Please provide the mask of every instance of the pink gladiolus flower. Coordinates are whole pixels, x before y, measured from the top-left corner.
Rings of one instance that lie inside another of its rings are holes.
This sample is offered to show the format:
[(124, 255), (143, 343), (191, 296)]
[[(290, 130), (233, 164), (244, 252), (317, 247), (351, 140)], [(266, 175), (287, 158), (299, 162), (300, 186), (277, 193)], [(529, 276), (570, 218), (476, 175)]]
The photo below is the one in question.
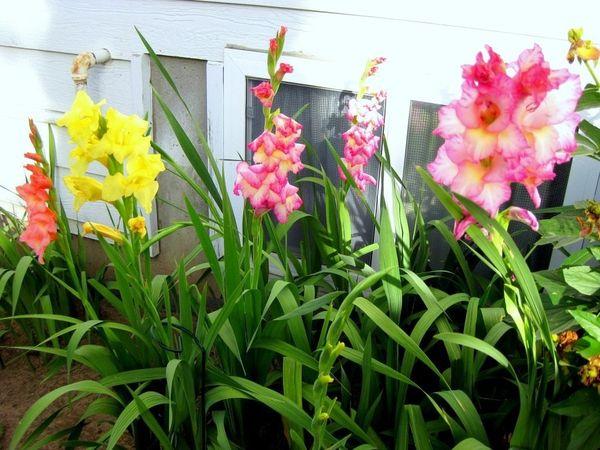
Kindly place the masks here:
[[(235, 195), (240, 195), (247, 199), (257, 215), (272, 211), (279, 222), (287, 222), (289, 214), (301, 207), (302, 201), (298, 194), (298, 188), (290, 184), (288, 180), (288, 172), (297, 173), (304, 167), (301, 160), (301, 155), (304, 150), (305, 146), (296, 142), (301, 136), (302, 125), (286, 115), (279, 113), (273, 114), (269, 113), (266, 121), (268, 125), (260, 135), (247, 145), (253, 153), (253, 165), (243, 162), (237, 165), (237, 177), (233, 190)], [(271, 82), (264, 82), (252, 89), (253, 93), (265, 107), (271, 108), (275, 93), (273, 86), (277, 87), (285, 74), (293, 72), (293, 68), (290, 64), (281, 63), (276, 73), (271, 75)], [(277, 64), (277, 53), (283, 43), (287, 29), (282, 26), (279, 30), (276, 37), (270, 41), (270, 52), (274, 58), (273, 65)]]
[(381, 104), (385, 98), (385, 93), (379, 92), (371, 99), (363, 98), (359, 100), (355, 99), (350, 99), (348, 106), (348, 110), (345, 117), (351, 122), (364, 126), (371, 130), (375, 130), (382, 126), (384, 121), (383, 116), (378, 112), (381, 108)]
[(293, 66), (289, 64), (283, 63), (281, 63), (276, 73), (275, 72), (275, 77), (278, 81), (282, 80), (285, 74), (292, 73), (293, 71)]
[[(478, 53), (475, 64), (463, 66), (462, 97), (439, 110), (439, 125), (434, 132), (446, 140), (440, 148), (436, 158), (427, 168), (435, 180), (478, 204), (494, 218), (499, 212), (499, 207), (511, 197), (511, 182), (525, 185), (535, 207), (540, 207), (541, 200), (537, 189), (540, 184), (554, 178), (554, 166), (569, 161), (576, 147), (575, 131), (580, 119), (575, 109), (582, 91), (578, 77), (565, 70), (552, 70), (537, 45), (523, 52), (514, 64), (505, 64), (501, 57), (488, 46), (488, 60)], [(529, 210), (511, 209), (506, 216), (525, 222), (536, 230), (537, 222)], [(455, 235), (461, 236), (474, 219), (467, 217), (455, 225)], [(515, 71), (512, 77), (506, 69)]]
[(283, 139), (279, 136), (268, 131), (265, 131), (247, 146), (254, 153), (253, 160), (256, 164), (262, 164), (269, 170), (275, 172), (279, 178), (285, 179), (289, 171), (296, 173), (303, 168), (300, 158), (300, 156), (304, 149), (304, 145), (295, 143), (295, 139), (287, 141)]
[(272, 119), (275, 127), (276, 132), (276, 136), (280, 139), (288, 143), (296, 141), (300, 136), (302, 129), (302, 125), (293, 119), (281, 113)]
[(534, 214), (530, 211), (526, 209), (518, 207), (512, 206), (506, 209), (506, 215), (509, 219), (519, 221), (529, 226), (532, 230), (537, 231), (539, 228), (539, 224), (537, 219)]
[(515, 79), (517, 91), (519, 96), (532, 96), (534, 106), (539, 104), (550, 90), (556, 89), (570, 77), (570, 75), (567, 69), (557, 70), (551, 70), (548, 62), (545, 61), (541, 48), (536, 43), (532, 49), (528, 49), (522, 52), (515, 64), (518, 70)]
[[(386, 97), (385, 91), (379, 91), (369, 98), (354, 98), (349, 101), (346, 117), (351, 124), (350, 129), (343, 133), (344, 147), (342, 162), (346, 167), (358, 188), (363, 192), (369, 184), (376, 184), (375, 179), (364, 171), (370, 159), (379, 148), (380, 138), (374, 134), (384, 123), (383, 115), (379, 112)], [(385, 61), (385, 58), (381, 57), (368, 61), (366, 71), (368, 77), (375, 72), (377, 65)], [(346, 175), (340, 166), (338, 168), (338, 174), (342, 180), (346, 180)], [(364, 82), (364, 76), (360, 83)]]
[[(359, 164), (353, 165), (351, 161), (350, 161), (345, 158), (340, 158), (346, 167), (352, 177), (358, 188), (363, 192), (369, 184), (375, 185), (376, 181), (373, 177), (364, 171), (364, 164)], [(346, 176), (341, 167), (338, 167), (338, 171), (339, 175), (342, 180), (347, 180)]]
[(266, 81), (261, 83), (253, 88), (251, 88), (252, 93), (257, 97), (263, 106), (271, 108), (275, 93), (272, 86), (270, 82)]
[(234, 186), (234, 195), (243, 195), (250, 203), (254, 209), (256, 214), (261, 214), (268, 211), (273, 210), (279, 222), (283, 223), (287, 222), (289, 214), (302, 206), (302, 201), (297, 194), (298, 188), (289, 184), (286, 178), (282, 179), (273, 171), (270, 171), (265, 165), (257, 164), (250, 165), (245, 162), (241, 162), (237, 168), (238, 177)]
[(455, 221), (453, 232), (454, 235), (457, 240), (461, 238), (465, 233), (467, 229), (470, 225), (476, 224), (476, 220), (471, 216), (467, 214), (463, 219), (459, 221)]
[(297, 193), (299, 188), (288, 183), (280, 191), (281, 196), (279, 201), (273, 208), (274, 214), (280, 223), (286, 223), (290, 214), (301, 207), (303, 203), (302, 200)]

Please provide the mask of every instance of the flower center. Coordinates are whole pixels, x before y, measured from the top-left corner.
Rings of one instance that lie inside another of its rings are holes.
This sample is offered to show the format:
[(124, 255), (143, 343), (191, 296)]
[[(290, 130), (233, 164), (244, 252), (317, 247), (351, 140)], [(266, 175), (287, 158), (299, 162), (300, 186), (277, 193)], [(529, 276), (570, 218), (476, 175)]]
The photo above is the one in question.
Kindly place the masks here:
[(480, 118), (482, 122), (486, 125), (490, 125), (497, 119), (500, 114), (500, 108), (494, 103), (488, 100), (483, 102), (482, 107), (480, 111)]

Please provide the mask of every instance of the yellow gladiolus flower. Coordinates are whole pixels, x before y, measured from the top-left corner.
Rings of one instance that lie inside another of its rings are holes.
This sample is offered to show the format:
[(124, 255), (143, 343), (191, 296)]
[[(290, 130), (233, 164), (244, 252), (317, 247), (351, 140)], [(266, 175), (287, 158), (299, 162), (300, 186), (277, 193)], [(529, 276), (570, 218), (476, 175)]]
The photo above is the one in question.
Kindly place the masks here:
[(98, 161), (106, 167), (108, 163), (108, 156), (100, 145), (97, 137), (94, 134), (86, 146), (78, 146), (73, 149), (70, 154), (70, 158), (71, 174), (77, 176), (81, 176), (85, 174), (90, 163), (94, 161)]
[(149, 126), (148, 122), (135, 115), (125, 115), (113, 108), (109, 108), (106, 114), (106, 122), (107, 130), (101, 139), (99, 144), (107, 154), (112, 154), (118, 162), (122, 164), (127, 157), (147, 153), (150, 147), (150, 136), (145, 136)]
[(74, 196), (74, 208), (78, 211), (84, 203), (89, 202), (97, 201), (102, 199), (102, 190), (103, 188), (102, 183), (93, 178), (85, 176), (64, 176), (64, 182), (68, 189)]
[(128, 192), (127, 183), (127, 179), (122, 173), (118, 172), (113, 175), (106, 176), (104, 182), (102, 186), (102, 199), (108, 202), (112, 202), (116, 201), (125, 196), (132, 195)]
[(128, 227), (133, 233), (137, 234), (142, 238), (146, 236), (147, 232), (145, 224), (145, 219), (142, 215), (128, 220)]
[(121, 172), (116, 174), (107, 176), (104, 182), (102, 192), (102, 199), (108, 202), (113, 202), (123, 197), (134, 196), (142, 208), (149, 214), (152, 210), (152, 202), (158, 190), (158, 182), (150, 178), (142, 176), (124, 176)]
[(95, 234), (102, 237), (110, 239), (119, 244), (124, 241), (124, 236), (119, 230), (109, 226), (98, 223), (90, 222), (85, 222), (83, 225), (83, 234)]
[(142, 208), (149, 214), (152, 210), (152, 202), (158, 190), (159, 186), (158, 182), (149, 178), (138, 176), (128, 177), (127, 188), (134, 196)]
[(153, 180), (157, 177), (159, 173), (165, 170), (165, 167), (159, 154), (142, 154), (129, 158), (126, 165), (128, 176), (141, 176)]
[(62, 127), (66, 127), (69, 134), (73, 142), (81, 147), (85, 147), (93, 135), (98, 131), (101, 113), (100, 108), (105, 103), (105, 99), (94, 105), (94, 103), (85, 91), (78, 91), (70, 110), (57, 120), (56, 124)]

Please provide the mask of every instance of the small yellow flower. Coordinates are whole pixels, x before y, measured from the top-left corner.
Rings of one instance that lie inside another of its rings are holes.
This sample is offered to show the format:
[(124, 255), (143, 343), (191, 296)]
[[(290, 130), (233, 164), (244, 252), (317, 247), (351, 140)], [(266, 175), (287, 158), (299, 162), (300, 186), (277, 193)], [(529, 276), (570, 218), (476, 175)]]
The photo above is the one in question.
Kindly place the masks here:
[(112, 227), (98, 223), (90, 222), (85, 222), (83, 225), (83, 234), (95, 234), (98, 236), (102, 236), (111, 240), (118, 244), (122, 243), (124, 239), (123, 234), (118, 230)]
[(579, 372), (581, 379), (582, 383), (586, 386), (592, 386), (600, 388), (600, 355), (596, 355), (589, 359), (588, 363), (580, 368)]
[(70, 110), (66, 112), (63, 116), (56, 120), (56, 124), (62, 127), (66, 127), (69, 134), (73, 142), (81, 147), (85, 147), (94, 134), (98, 131), (101, 113), (100, 108), (105, 103), (105, 99), (94, 105), (94, 103), (85, 91), (78, 91)]
[(142, 215), (128, 220), (128, 227), (133, 233), (137, 234), (142, 238), (146, 236), (147, 232), (145, 224), (145, 219)]
[(598, 61), (600, 58), (600, 49), (594, 45), (592, 41), (583, 39), (583, 28), (574, 28), (568, 31), (568, 38), (571, 45), (567, 55), (567, 59), (571, 64), (577, 58), (579, 62), (586, 61)]
[(149, 126), (148, 122), (135, 115), (125, 115), (113, 108), (109, 108), (106, 114), (106, 121), (107, 131), (102, 137), (99, 144), (107, 154), (112, 154), (121, 165), (128, 157), (147, 153), (150, 147), (150, 136), (146, 135)]
[(64, 182), (68, 189), (74, 196), (74, 207), (77, 212), (85, 202), (90, 202), (97, 201), (102, 199), (102, 191), (103, 187), (101, 183), (95, 179), (87, 176), (64, 176)]

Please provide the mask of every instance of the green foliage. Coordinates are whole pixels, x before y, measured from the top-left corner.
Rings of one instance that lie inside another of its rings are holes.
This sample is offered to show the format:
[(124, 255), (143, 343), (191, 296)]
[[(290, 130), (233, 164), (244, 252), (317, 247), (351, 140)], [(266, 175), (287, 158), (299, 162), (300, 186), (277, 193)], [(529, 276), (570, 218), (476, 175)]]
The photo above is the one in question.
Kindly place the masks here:
[[(597, 348), (600, 330), (597, 314), (598, 272), (586, 263), (600, 255), (593, 248), (570, 254), (560, 268), (533, 273), (506, 228), (464, 197), (458, 200), (481, 225), (468, 228), (470, 241), (456, 241), (445, 219), (426, 224), (419, 207), (391, 165), (386, 140), (380, 162), (386, 181), (380, 207), (373, 210), (351, 180), (335, 185), (318, 161), (298, 180), (323, 194), (324, 211), (296, 211), (286, 224), (275, 224), (269, 215), (257, 216), (247, 207), (240, 224), (236, 221), (226, 180), (199, 126), (190, 137), (159, 93), (154, 93), (193, 171), (182, 167), (156, 144), (152, 144), (170, 168), (195, 194), (183, 200), (188, 217), (145, 240), (128, 239), (119, 247), (100, 239), (100, 245), (109, 258), (113, 278), (87, 276), (69, 256), (60, 270), (47, 273), (30, 295), (24, 278), (38, 269), (13, 236), (0, 235), (1, 256), (11, 262), (0, 273), (0, 297), (11, 322), (32, 324), (46, 331), (21, 350), (41, 352), (69, 369), (75, 364), (85, 365), (97, 374), (97, 379), (66, 384), (43, 396), (27, 412), (14, 434), (9, 448), (37, 448), (66, 438), (65, 446), (77, 444), (82, 426), (102, 413), (111, 427), (88, 447), (117, 448), (119, 440), (128, 430), (139, 448), (194, 449), (280, 448), (305, 449), (388, 449), (591, 448), (600, 425), (597, 418), (598, 397), (594, 389), (585, 389), (563, 373), (570, 363), (557, 349), (553, 334), (577, 323), (587, 334), (573, 347), (578, 359), (589, 358)], [(185, 228), (193, 229), (197, 239), (172, 273), (154, 276), (150, 269), (149, 246)], [(580, 239), (575, 217), (583, 210), (572, 207), (542, 222), (540, 243), (551, 243), (559, 248)], [(376, 243), (357, 248), (352, 241), (352, 225), (345, 199), (353, 191), (368, 209), (379, 237)], [(38, 418), (63, 395), (75, 403), (87, 397), (93, 399), (76, 424), (48, 436), (41, 434), (61, 414), (62, 408), (41, 422)], [(28, 309), (28, 304), (41, 304), (56, 291), (83, 304), (86, 318), (70, 318), (68, 311)], [(448, 247), (450, 264), (445, 270), (434, 270), (430, 265), (430, 235), (437, 232)], [(423, 179), (455, 220), (463, 215), (453, 197), (420, 169)], [(193, 121), (191, 113), (171, 76), (141, 34), (142, 43)], [(114, 321), (97, 317), (94, 296), (111, 305), (121, 317)], [(287, 237), (292, 226), (303, 232), (299, 255), (288, 248)], [(210, 213), (202, 214), (193, 206), (202, 201)], [(338, 151), (328, 142), (329, 153), (339, 163)], [(593, 141), (593, 130), (585, 135)]]

